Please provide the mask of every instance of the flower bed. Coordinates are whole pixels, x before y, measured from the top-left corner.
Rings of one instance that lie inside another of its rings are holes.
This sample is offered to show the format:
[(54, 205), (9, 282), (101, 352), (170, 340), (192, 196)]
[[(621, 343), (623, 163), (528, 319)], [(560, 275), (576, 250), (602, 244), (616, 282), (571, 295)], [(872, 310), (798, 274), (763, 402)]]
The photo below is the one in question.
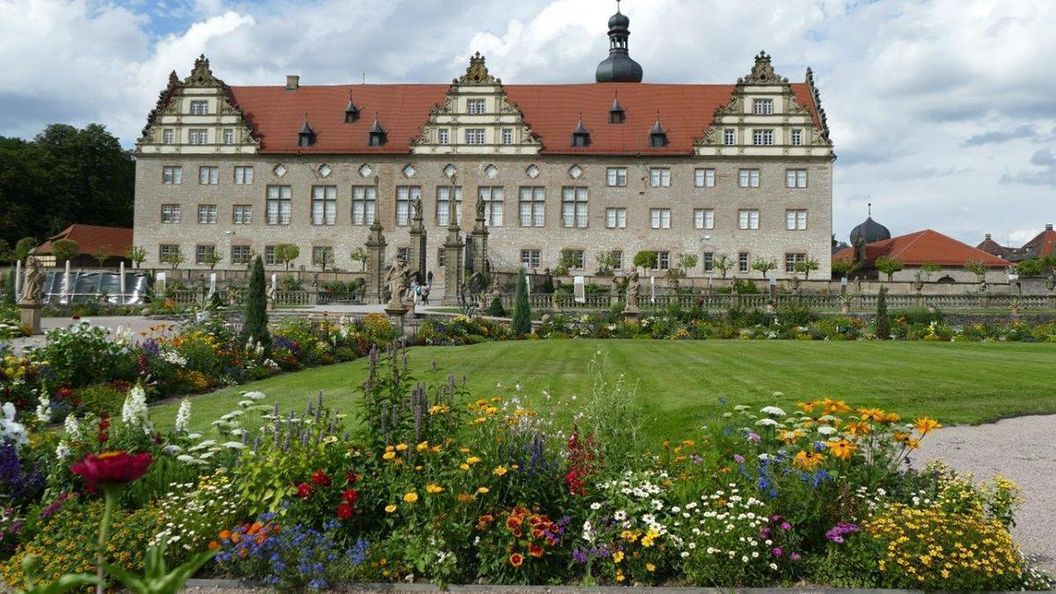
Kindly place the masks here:
[[(114, 533), (107, 542), (106, 559), (125, 570), (142, 571), (152, 557), (141, 554), (146, 540), (166, 545), (170, 564), (199, 562), (202, 550), (216, 553), (199, 575), (240, 578), (282, 590), (322, 589), (346, 582), (432, 581), (438, 583), (760, 586), (777, 585), (985, 590), (1046, 589), (1053, 584), (1022, 556), (1009, 534), (1019, 500), (1017, 487), (999, 477), (980, 483), (940, 465), (914, 471), (904, 462), (942, 423), (930, 418), (903, 419), (891, 411), (856, 407), (830, 398), (793, 404), (779, 394), (762, 410), (728, 405), (694, 434), (656, 444), (642, 442), (637, 424), (642, 415), (615, 386), (600, 382), (570, 426), (539, 412), (535, 398), (514, 390), (510, 395), (469, 394), (454, 380), (426, 387), (407, 375), (400, 355), (383, 356), (375, 350), (358, 407), (352, 411), (331, 410), (320, 396), (298, 412), (278, 410), (262, 393), (246, 393), (236, 409), (216, 420), (210, 436), (187, 432), (192, 405), (183, 405), (173, 431), (158, 433), (151, 421), (143, 388), (132, 388), (115, 420), (88, 413), (68, 416), (63, 431), (34, 432), (19, 423), (13, 409), (0, 426), (4, 493), (13, 497), (0, 522), (4, 580), (16, 587), (24, 586), (23, 561), (29, 556), (47, 580), (67, 571), (90, 569), (94, 552), (79, 545), (92, 540), (101, 510), (97, 488), (116, 500)], [(134, 479), (143, 476), (118, 492), (105, 485)], [(114, 449), (139, 455), (102, 454)]]

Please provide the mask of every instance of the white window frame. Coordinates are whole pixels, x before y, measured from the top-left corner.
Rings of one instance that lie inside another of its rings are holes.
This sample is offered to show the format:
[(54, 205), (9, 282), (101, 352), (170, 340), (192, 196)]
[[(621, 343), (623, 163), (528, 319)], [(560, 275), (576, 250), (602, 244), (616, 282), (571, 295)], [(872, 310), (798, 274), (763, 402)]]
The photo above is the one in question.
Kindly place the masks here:
[(311, 187), (311, 224), (314, 226), (334, 226), (336, 223), (337, 211), (337, 186), (316, 185)]
[(650, 187), (656, 188), (663, 187), (671, 187), (671, 172), (670, 168), (662, 167), (654, 167), (649, 169), (650, 177)]
[(208, 100), (191, 100), (189, 104), (189, 115), (209, 115), (209, 104)]
[(731, 146), (736, 145), (736, 130), (733, 128), (725, 128), (723, 135), (723, 144), (727, 146)]
[(163, 166), (163, 174), (162, 183), (166, 185), (178, 185), (182, 184), (182, 166)]
[(161, 204), (161, 224), (179, 224), (181, 221), (181, 205), (172, 203)]
[(589, 219), (588, 203), (589, 201), (589, 189), (585, 186), (564, 186), (562, 189), (562, 226), (565, 228), (587, 228)]
[(442, 129), (438, 129), (438, 144), (443, 145), (448, 145), (450, 141), (449, 136), (449, 129), (445, 128), (440, 128)]
[(478, 189), (478, 196), (483, 200), (485, 208), (484, 216), (486, 226), (491, 227), (502, 227), (504, 223), (504, 186), (480, 186)]
[(519, 210), (518, 217), (521, 227), (545, 227), (545, 204), (546, 192), (544, 186), (523, 186), (519, 188)]
[(796, 264), (807, 261), (807, 253), (791, 252), (789, 253), (785, 253), (785, 273), (794, 273)]
[(739, 252), (738, 257), (737, 264), (739, 273), (745, 273), (749, 272), (750, 268), (750, 252)]
[(197, 244), (195, 247), (195, 264), (200, 265), (208, 265), (207, 258), (216, 254), (216, 248), (215, 244)]
[(540, 265), (541, 250), (537, 249), (520, 249), (520, 260), (523, 267), (531, 269), (537, 269)]
[(707, 208), (709, 209), (694, 209), (694, 224), (696, 229), (701, 230), (713, 230), (715, 221), (714, 216), (714, 209)]
[(265, 220), (267, 225), (289, 225), (292, 217), (292, 190), (291, 186), (278, 185), (268, 185), (266, 192), (266, 205)]
[(219, 166), (199, 166), (199, 185), (218, 185), (219, 181)]
[(752, 144), (756, 146), (774, 146), (774, 129), (764, 128), (752, 129)]
[(254, 166), (234, 166), (234, 183), (237, 185), (252, 185), (254, 176)]
[(774, 102), (772, 98), (755, 98), (753, 101), (752, 113), (758, 115), (770, 115), (774, 113)]
[(694, 174), (694, 186), (697, 188), (710, 188), (715, 187), (716, 177), (714, 168), (696, 168)]
[(607, 187), (626, 187), (628, 183), (627, 168), (625, 167), (609, 167), (607, 170)]
[(758, 230), (760, 223), (760, 213), (758, 209), (738, 209), (738, 226), (740, 230)]
[(248, 264), (251, 258), (252, 252), (252, 248), (250, 245), (243, 244), (239, 245), (231, 245), (230, 262), (233, 265), (241, 265)]
[(501, 143), (504, 145), (513, 145), (513, 128), (503, 128), (501, 131)]
[(714, 252), (703, 252), (701, 258), (702, 272), (710, 272), (715, 269), (714, 264)]
[(786, 230), (794, 231), (807, 230), (808, 220), (808, 213), (807, 209), (788, 209), (786, 212)]
[(192, 128), (188, 130), (188, 144), (193, 145), (203, 145), (208, 144), (208, 129), (204, 128)]
[(482, 145), (486, 144), (486, 130), (483, 128), (468, 128), (464, 130), (465, 134), (465, 144), (470, 145)]
[[(409, 226), (414, 217), (413, 205), (417, 200), (421, 198), (421, 186), (398, 186), (396, 189), (396, 210), (395, 214), (397, 226)], [(425, 213), (422, 213), (423, 218)]]
[(746, 188), (746, 187), (755, 188), (760, 187), (760, 169), (739, 169), (738, 181), (739, 187)]
[(793, 189), (800, 189), (807, 188), (807, 169), (786, 169), (786, 188)]
[(482, 115), (486, 113), (486, 100), (482, 98), (467, 98), (467, 113), (471, 115)]
[(175, 130), (171, 128), (164, 128), (162, 134), (162, 144), (175, 144)]
[(451, 193), (454, 189), (453, 205), (455, 213), (455, 220), (457, 224), (461, 224), (462, 216), (462, 186), (437, 186), (436, 214), (435, 212), (437, 226), (445, 227), (450, 224), (450, 215), (452, 207)]
[(627, 225), (627, 209), (624, 207), (608, 207), (606, 210), (606, 227), (610, 229), (624, 229)]
[(232, 208), (232, 224), (237, 225), (247, 225), (252, 224), (252, 211), (253, 209), (251, 204), (235, 204)]
[(234, 129), (230, 128), (224, 128), (222, 131), (223, 144), (228, 145), (234, 145)]
[(793, 146), (802, 146), (802, 137), (803, 131), (800, 129), (792, 129), (790, 132), (790, 144)]
[(372, 185), (360, 185), (351, 187), (351, 224), (355, 226), (368, 226), (373, 224), (376, 219), (377, 207), (377, 187)]
[(671, 229), (671, 208), (650, 208), (650, 224), (652, 229)]
[(218, 221), (218, 206), (215, 204), (198, 204), (198, 224), (216, 224)]

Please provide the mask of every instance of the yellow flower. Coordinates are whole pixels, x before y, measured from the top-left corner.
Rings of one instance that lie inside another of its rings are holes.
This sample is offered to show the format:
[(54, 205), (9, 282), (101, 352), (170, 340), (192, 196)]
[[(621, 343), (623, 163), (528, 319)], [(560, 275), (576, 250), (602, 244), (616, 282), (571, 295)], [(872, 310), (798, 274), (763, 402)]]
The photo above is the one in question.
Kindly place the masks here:
[(468, 464), (464, 463), (463, 463), (459, 465), (459, 468), (464, 471), (468, 471), (470, 468)]
[(476, 492), (479, 494), (486, 494), (490, 491), (489, 488), (485, 487), (479, 487)]
[[(623, 570), (617, 570), (616, 575), (616, 581), (619, 582), (623, 582), (625, 579), (625, 577), (622, 571)], [(622, 554), (621, 552), (621, 556), (622, 558)]]
[(863, 436), (868, 434), (872, 431), (872, 426), (865, 422), (853, 422), (848, 424), (845, 429), (848, 434), (852, 436)]
[(928, 417), (922, 417), (914, 420), (914, 428), (923, 436), (932, 430), (942, 428), (941, 423)]
[(647, 571), (652, 572), (654, 572), (656, 568), (654, 564), (650, 563), (647, 563), (646, 566)]
[(852, 443), (841, 438), (839, 441), (831, 442), (827, 444), (828, 447), (833, 456), (842, 460), (849, 460), (856, 450), (856, 446)]
[(408, 449), (408, 445), (403, 443), (399, 444), (395, 447), (396, 451), (402, 452)]
[(426, 487), (426, 491), (430, 494), (434, 494), (443, 493), (445, 489), (439, 485), (430, 483)]
[(808, 402), (800, 402), (796, 404), (805, 412), (809, 414), (813, 412), (813, 410), (817, 405), (817, 401), (812, 401)]
[(632, 543), (637, 540), (637, 533), (633, 531), (629, 530), (625, 530), (621, 532), (620, 537), (628, 542)]
[(617, 564), (621, 563), (624, 558), (624, 554), (623, 551), (617, 551), (612, 554), (613, 561)]
[(472, 494), (464, 493), (460, 493), (458, 496), (458, 501), (461, 503), (468, 503), (473, 501), (474, 497)]
[(654, 543), (655, 539), (660, 536), (660, 533), (654, 529), (650, 529), (641, 539), (641, 543), (643, 547), (647, 548), (651, 547)]
[(821, 403), (824, 408), (826, 414), (838, 414), (850, 411), (851, 409), (843, 400), (834, 400), (830, 398), (825, 398)]
[(417, 493), (413, 491), (407, 493), (403, 496), (403, 500), (408, 503), (414, 504), (418, 501), (419, 497)]
[(801, 451), (794, 456), (793, 463), (794, 465), (803, 470), (812, 471), (819, 467), (823, 462), (825, 458), (824, 454), (811, 451)]
[(504, 466), (500, 465), (493, 470), (493, 473), (498, 476), (504, 476), (508, 471), (508, 469)]
[(781, 430), (779, 434), (780, 439), (787, 444), (790, 444), (795, 442), (802, 436), (802, 432), (798, 430)]
[(482, 461), (480, 457), (475, 456), (471, 456), (466, 459), (466, 464), (470, 465), (474, 465), (481, 462)]
[(395, 458), (396, 457), (396, 453), (392, 451), (388, 451), (383, 454), (383, 459), (387, 460), (391, 460)]
[(392, 513), (396, 511), (398, 507), (394, 504), (389, 503), (391, 504), (386, 505), (384, 509), (386, 513)]
[(429, 445), (428, 441), (424, 441), (416, 445), (416, 451), (418, 452), (422, 452), (429, 449)]

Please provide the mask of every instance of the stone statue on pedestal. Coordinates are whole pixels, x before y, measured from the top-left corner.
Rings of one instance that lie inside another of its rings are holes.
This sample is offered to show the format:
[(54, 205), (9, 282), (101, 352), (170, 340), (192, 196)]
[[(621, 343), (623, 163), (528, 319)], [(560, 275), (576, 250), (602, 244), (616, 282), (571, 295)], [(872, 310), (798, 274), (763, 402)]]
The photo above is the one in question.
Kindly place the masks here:
[(29, 257), (27, 264), (27, 269), (22, 290), (22, 303), (29, 305), (41, 305), (43, 298), (43, 287), (45, 280), (45, 274), (38, 259), (34, 257)]
[(386, 281), (390, 295), (388, 306), (397, 309), (403, 308), (403, 299), (409, 285), (409, 272), (405, 263), (402, 258), (398, 258), (388, 267)]
[(638, 311), (639, 306), (640, 286), (640, 279), (637, 270), (631, 272), (628, 278), (625, 301), (625, 311), (629, 311), (634, 312)]

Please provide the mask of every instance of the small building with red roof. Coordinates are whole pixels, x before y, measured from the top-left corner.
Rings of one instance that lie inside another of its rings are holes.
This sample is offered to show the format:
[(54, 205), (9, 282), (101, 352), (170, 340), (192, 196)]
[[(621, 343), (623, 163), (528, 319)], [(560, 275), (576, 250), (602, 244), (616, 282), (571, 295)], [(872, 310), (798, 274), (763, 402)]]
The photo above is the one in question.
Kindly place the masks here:
[[(1010, 262), (931, 229), (924, 230), (869, 243), (861, 242), (856, 246), (841, 249), (833, 255), (833, 261), (852, 261), (858, 264), (858, 273), (869, 278), (887, 278), (875, 268), (877, 260), (883, 258), (898, 261), (903, 265), (903, 269), (894, 273), (892, 281), (915, 281), (919, 274), (924, 281), (950, 282), (979, 282), (976, 274), (965, 269), (967, 265), (974, 263), (981, 264), (987, 268), (986, 281), (990, 283), (1008, 283), (1008, 269)], [(939, 267), (933, 271), (924, 271), (925, 268)]]
[(79, 224), (73, 224), (52, 236), (33, 250), (33, 254), (46, 266), (64, 265), (66, 262), (57, 262), (52, 252), (53, 243), (60, 240), (71, 240), (77, 243), (80, 254), (71, 260), (71, 267), (100, 267), (99, 257), (105, 254), (110, 254), (101, 264), (105, 267), (116, 267), (123, 261), (128, 262), (127, 254), (133, 245), (133, 229)]

